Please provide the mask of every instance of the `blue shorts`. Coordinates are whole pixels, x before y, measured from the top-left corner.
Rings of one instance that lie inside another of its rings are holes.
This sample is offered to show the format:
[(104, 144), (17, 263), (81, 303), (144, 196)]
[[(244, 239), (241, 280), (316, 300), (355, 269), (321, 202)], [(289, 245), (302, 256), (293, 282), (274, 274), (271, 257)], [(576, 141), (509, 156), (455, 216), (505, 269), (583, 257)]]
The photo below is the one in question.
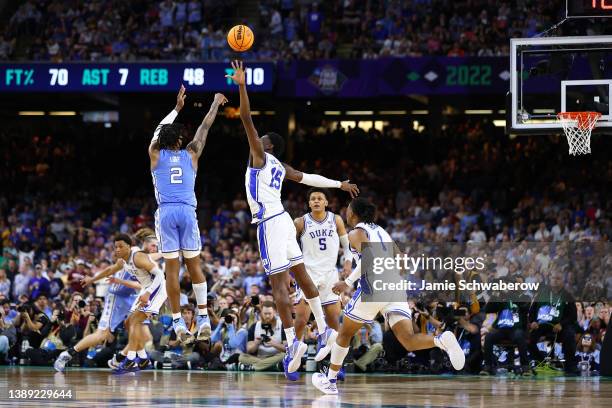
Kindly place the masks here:
[(103, 310), (98, 327), (99, 330), (103, 330), (110, 328), (110, 332), (114, 332), (128, 316), (132, 305), (136, 296), (135, 294), (130, 296), (118, 296), (111, 293), (107, 293)]
[(201, 241), (195, 208), (191, 206), (182, 204), (166, 204), (158, 208), (155, 214), (155, 222), (156, 234), (160, 243), (160, 252), (165, 253), (176, 252), (180, 250), (187, 251), (201, 251)]

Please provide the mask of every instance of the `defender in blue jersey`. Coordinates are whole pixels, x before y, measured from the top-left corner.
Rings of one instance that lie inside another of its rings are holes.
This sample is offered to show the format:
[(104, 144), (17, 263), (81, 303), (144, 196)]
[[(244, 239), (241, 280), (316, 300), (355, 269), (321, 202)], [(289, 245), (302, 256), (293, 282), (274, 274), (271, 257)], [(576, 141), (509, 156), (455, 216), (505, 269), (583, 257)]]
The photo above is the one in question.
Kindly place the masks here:
[(182, 148), (182, 126), (173, 122), (184, 105), (186, 96), (185, 87), (181, 86), (174, 110), (162, 120), (155, 131), (149, 147), (150, 165), (158, 208), (155, 214), (156, 234), (160, 241), (160, 249), (166, 261), (166, 289), (172, 312), (174, 329), (178, 339), (184, 341), (191, 336), (180, 313), (179, 254), (182, 254), (187, 270), (191, 277), (194, 292), (198, 306), (198, 340), (207, 340), (211, 332), (209, 319), (207, 313), (207, 289), (205, 277), (201, 269), (199, 256), (201, 251), (201, 242), (196, 213), (197, 203), (194, 190), (198, 161), (204, 148), (209, 130), (215, 120), (219, 107), (228, 101), (222, 94), (216, 94), (209, 111), (198, 128), (193, 139), (186, 148)]
[(253, 220), (257, 225), (257, 233), (260, 256), (266, 273), (269, 277), (277, 309), (283, 325), (287, 340), (287, 351), (283, 361), (286, 377), (290, 380), (297, 380), (297, 370), (301, 364), (301, 358), (307, 349), (307, 345), (296, 337), (292, 315), (292, 302), (289, 296), (289, 270), (291, 271), (305, 296), (317, 323), (319, 333), (319, 341), (322, 347), (334, 343), (337, 332), (326, 325), (318, 290), (306, 271), (301, 250), (297, 242), (295, 226), (292, 219), (284, 210), (281, 199), (282, 182), (287, 179), (315, 187), (340, 188), (354, 196), (359, 192), (357, 186), (346, 181), (342, 182), (328, 179), (318, 175), (302, 173), (279, 160), (284, 152), (284, 139), (276, 133), (269, 133), (260, 138), (251, 118), (250, 105), (246, 89), (245, 72), (241, 61), (232, 62), (233, 74), (226, 76), (239, 85), (240, 99), (240, 116), (246, 131), (250, 148), (250, 158), (245, 177), (245, 186)]

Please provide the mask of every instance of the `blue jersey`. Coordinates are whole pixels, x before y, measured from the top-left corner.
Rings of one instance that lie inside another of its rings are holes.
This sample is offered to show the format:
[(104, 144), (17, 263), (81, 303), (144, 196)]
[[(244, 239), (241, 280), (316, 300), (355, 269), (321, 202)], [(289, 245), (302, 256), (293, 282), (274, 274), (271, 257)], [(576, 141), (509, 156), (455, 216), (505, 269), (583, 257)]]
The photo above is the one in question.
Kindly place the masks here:
[(197, 207), (197, 203), (194, 190), (195, 186), (196, 173), (192, 161), (191, 155), (185, 150), (180, 150), (176, 151), (164, 149), (160, 151), (159, 159), (156, 167), (152, 172), (153, 181), (156, 199), (159, 206), (166, 204), (185, 204), (193, 207)]
[[(136, 290), (132, 288), (116, 283), (110, 285), (108, 292), (117, 296), (126, 297), (130, 297), (136, 294)], [(137, 281), (136, 277), (124, 269), (116, 273), (115, 277), (123, 280), (132, 281)]]

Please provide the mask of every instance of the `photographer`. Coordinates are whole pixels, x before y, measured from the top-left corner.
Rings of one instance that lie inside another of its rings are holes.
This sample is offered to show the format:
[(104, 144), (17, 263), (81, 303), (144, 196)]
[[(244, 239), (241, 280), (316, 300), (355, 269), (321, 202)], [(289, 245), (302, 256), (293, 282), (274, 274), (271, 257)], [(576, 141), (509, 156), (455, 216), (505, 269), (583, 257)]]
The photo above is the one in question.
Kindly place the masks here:
[(529, 347), (530, 355), (538, 361), (542, 361), (544, 357), (536, 345), (542, 336), (554, 336), (556, 340), (561, 342), (565, 361), (565, 371), (567, 375), (575, 375), (579, 373), (576, 362), (576, 337), (577, 313), (575, 299), (564, 287), (564, 273), (555, 270), (550, 277), (550, 287), (542, 287), (536, 294), (534, 301), (529, 312), (529, 319), (531, 332), (529, 338), (530, 342)]
[(33, 304), (28, 304), (21, 305), (18, 309), (19, 315), (15, 318), (14, 323), (15, 327), (19, 327), (21, 350), (21, 358), (27, 358), (31, 360), (31, 364), (36, 365), (48, 364), (50, 356), (44, 354), (40, 348), (42, 342), (48, 335), (51, 329), (52, 325), (48, 317)]
[[(247, 331), (243, 330), (244, 335), (237, 335), (236, 328), (240, 326), (238, 312), (236, 309), (227, 309), (222, 312), (220, 321), (211, 336), (211, 342), (220, 349), (220, 360), (223, 364), (227, 363), (231, 356), (236, 355), (238, 356), (240, 352), (246, 352), (246, 339)], [(236, 356), (236, 361), (231, 360), (230, 363), (234, 363), (238, 361)]]
[(239, 363), (252, 366), (255, 371), (262, 371), (274, 366), (280, 362), (284, 357), (286, 345), (285, 333), (282, 329), (282, 324), (276, 315), (276, 309), (273, 302), (267, 301), (262, 303), (260, 319), (250, 327), (248, 332), (247, 353), (240, 354)]
[(481, 313), (475, 312), (470, 313), (470, 308), (465, 304), (460, 304), (458, 308), (454, 310), (453, 317), (455, 323), (453, 329), (455, 335), (466, 356), (466, 364), (464, 370), (468, 373), (475, 374), (479, 373), (483, 357), (482, 355), (480, 330), (483, 323), (483, 317)]
[(0, 305), (0, 364), (3, 364), (8, 358), (10, 349), (17, 343), (17, 332), (15, 326), (12, 324), (12, 320), (16, 312), (10, 308), (10, 303), (8, 299), (4, 299)]
[(65, 346), (68, 347), (74, 346), (79, 340), (83, 338), (84, 333), (90, 323), (90, 314), (86, 308), (86, 304), (81, 293), (77, 292), (72, 294), (72, 296), (66, 308), (58, 313), (57, 319), (61, 324), (59, 336)]
[(493, 366), (493, 346), (503, 341), (509, 341), (516, 345), (519, 349), (520, 361), (522, 368), (520, 373), (524, 376), (531, 376), (533, 373), (528, 364), (527, 345), (525, 328), (527, 319), (528, 307), (528, 303), (508, 301), (502, 302), (499, 296), (496, 296), (487, 303), (485, 310), (487, 317), (482, 330), (486, 335), (484, 343), (484, 357), (485, 365), (480, 373), (482, 375), (494, 375), (495, 373)]

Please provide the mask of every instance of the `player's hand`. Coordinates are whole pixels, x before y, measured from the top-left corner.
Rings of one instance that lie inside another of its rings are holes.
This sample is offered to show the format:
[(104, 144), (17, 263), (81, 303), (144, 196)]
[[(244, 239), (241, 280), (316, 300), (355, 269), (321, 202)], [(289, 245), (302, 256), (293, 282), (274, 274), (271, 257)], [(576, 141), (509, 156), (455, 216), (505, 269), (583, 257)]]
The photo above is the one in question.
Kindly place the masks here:
[(113, 276), (112, 276), (107, 279), (107, 280), (109, 284), (116, 284), (118, 283), (118, 279)]
[(214, 102), (223, 106), (224, 104), (228, 102), (228, 100), (224, 95), (220, 93), (216, 93), (214, 97)]
[(118, 258), (115, 263), (115, 266), (120, 269), (123, 269), (125, 265), (125, 260), (121, 258)]
[(186, 95), (186, 88), (182, 84), (181, 87), (178, 92), (177, 97), (175, 109), (178, 113), (184, 107)]
[(350, 288), (348, 284), (344, 281), (338, 281), (333, 285), (332, 290), (333, 293), (338, 294), (344, 293), (345, 291), (350, 290)]
[(351, 196), (351, 198), (355, 198), (359, 195), (360, 191), (357, 185), (352, 183), (350, 183), (350, 180), (346, 180), (341, 183), (341, 189), (344, 191), (348, 192)]
[(93, 283), (93, 278), (91, 277), (84, 277), (86, 278), (82, 278), (80, 281), (81, 286), (84, 288)]
[(145, 306), (149, 303), (150, 294), (149, 292), (145, 292), (141, 295), (140, 295), (138, 299), (140, 307), (144, 307)]
[(231, 79), (238, 85), (245, 85), (245, 72), (244, 70), (242, 61), (237, 60), (230, 63), (234, 71), (233, 75), (225, 75), (226, 78), (230, 78)]

